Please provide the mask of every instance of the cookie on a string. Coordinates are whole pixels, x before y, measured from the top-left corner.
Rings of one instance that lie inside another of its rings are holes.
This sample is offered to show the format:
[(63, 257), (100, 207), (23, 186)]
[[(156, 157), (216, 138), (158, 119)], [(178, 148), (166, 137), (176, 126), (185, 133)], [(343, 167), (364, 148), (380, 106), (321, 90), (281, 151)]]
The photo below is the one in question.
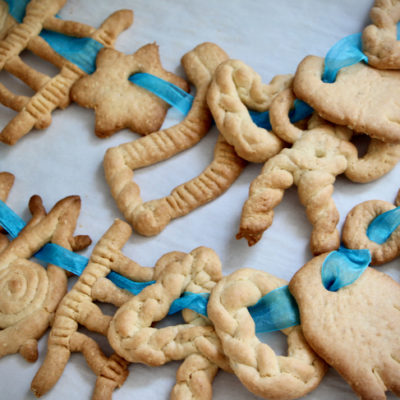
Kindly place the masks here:
[(288, 348), (288, 356), (277, 356), (273, 350), (265, 343), (260, 342), (255, 333), (255, 323), (247, 307), (254, 305), (265, 295), (276, 289), (286, 285), (286, 281), (264, 272), (247, 268), (243, 268), (220, 280), (211, 293), (208, 305), (208, 314), (222, 343), (223, 350), (228, 359), (233, 371), (248, 390), (260, 397), (268, 399), (295, 399), (305, 395), (317, 387), (327, 370), (326, 364), (319, 358), (307, 343), (303, 335), (301, 326), (288, 327), (282, 331), (287, 336)]
[(369, 267), (354, 282), (335, 291), (328, 290), (321, 277), (323, 265), (330, 253), (317, 256), (303, 266), (294, 276), (289, 284), (289, 288), (296, 300), (299, 308), (301, 324), (304, 336), (311, 348), (340, 374), (350, 385), (358, 397), (367, 400), (386, 400), (386, 391), (391, 391), (400, 397), (399, 377), (400, 373), (398, 336), (400, 329), (400, 316), (398, 311), (400, 302), (400, 285), (388, 275)]
[[(211, 384), (218, 367), (231, 371), (213, 327), (209, 322), (199, 323), (196, 316), (190, 323), (176, 325), (158, 329), (151, 326), (153, 323), (161, 320), (168, 314), (171, 304), (185, 292), (191, 290), (198, 292), (208, 293), (222, 276), (220, 260), (214, 251), (208, 248), (200, 247), (187, 254), (176, 256), (160, 271), (155, 274), (155, 283), (145, 288), (137, 295), (120, 307), (112, 319), (108, 333), (109, 342), (114, 351), (129, 362), (138, 362), (153, 366), (159, 366), (174, 360), (185, 360), (178, 372), (178, 383), (173, 392), (173, 396), (191, 395), (202, 392), (206, 399), (211, 399)], [(199, 372), (199, 380), (187, 384), (189, 368), (191, 374)], [(182, 388), (182, 380), (185, 384)]]
[(237, 239), (246, 238), (250, 246), (258, 242), (266, 229), (272, 224), (275, 207), (281, 202), (285, 190), (294, 184), (298, 187), (298, 191), (301, 203), (306, 207), (307, 216), (313, 226), (310, 242), (311, 251), (315, 255), (337, 249), (340, 243), (339, 233), (336, 227), (339, 220), (339, 214), (332, 198), (336, 176), (343, 173), (351, 180), (357, 182), (368, 182), (380, 177), (392, 169), (400, 158), (400, 145), (387, 144), (372, 140), (365, 154), (359, 158), (357, 148), (350, 142), (353, 132), (345, 127), (332, 124), (315, 115), (308, 121), (308, 129), (303, 130), (290, 123), (289, 112), (296, 98), (289, 88), (278, 95), (271, 105), (270, 116), (274, 132), (288, 142), (293, 144), (291, 148), (286, 148), (266, 162), (259, 176), (251, 183), (248, 200), (244, 203)]
[(117, 219), (95, 246), (88, 264), (71, 290), (64, 296), (57, 309), (49, 336), (46, 355), (43, 363), (37, 372), (31, 384), (31, 388), (34, 394), (39, 397), (48, 392), (59, 380), (69, 359), (72, 352), (81, 352), (97, 377), (92, 399), (110, 399), (114, 390), (122, 385), (128, 376), (128, 362), (115, 354), (105, 356), (96, 341), (88, 335), (78, 331), (80, 325), (91, 331), (106, 335), (112, 317), (104, 314), (99, 306), (95, 304), (95, 300), (106, 301), (118, 306), (131, 298), (131, 294), (124, 290), (116, 288), (106, 277), (110, 272), (115, 271), (138, 282), (148, 281), (153, 278), (154, 268), (142, 267), (122, 254), (121, 249), (131, 235), (132, 231), (128, 224)]
[[(9, 14), (1, 20), (4, 24), (0, 31), (2, 38), (0, 42), (0, 69), (4, 69), (19, 79), (32, 89), (36, 93), (31, 97), (15, 94), (0, 83), (0, 103), (18, 113), (15, 117), (10, 120), (0, 133), (0, 141), (10, 145), (14, 144), (33, 129), (44, 129), (50, 125), (52, 111), (57, 108), (65, 108), (70, 102), (70, 89), (75, 82), (87, 73), (91, 73), (91, 58), (93, 51), (96, 47), (112, 47), (118, 35), (132, 24), (134, 14), (129, 10), (120, 10), (108, 17), (98, 29), (78, 22), (59, 19), (56, 15), (64, 4), (66, 0), (31, 0), (27, 5), (24, 19), (19, 21)], [(31, 67), (22, 60), (20, 55), (25, 49), (29, 50), (39, 57), (56, 66), (60, 71), (57, 75), (51, 77)], [(70, 51), (62, 44), (64, 40), (72, 40), (76, 39), (80, 40), (79, 51), (72, 54), (74, 61), (69, 60)]]
[(238, 155), (249, 162), (264, 162), (272, 156), (278, 153), (284, 146), (284, 142), (272, 132), (262, 127), (257, 126), (250, 116), (249, 109), (259, 112), (264, 112), (268, 110), (272, 101), (277, 94), (291, 85), (293, 76), (289, 74), (274, 77), (269, 84), (263, 84), (260, 75), (242, 61), (230, 59), (219, 65), (215, 72), (207, 94), (207, 102), (213, 115), (217, 127), (229, 144), (233, 146)]
[(388, 0), (375, 0), (370, 12), (370, 16), (372, 23), (363, 30), (362, 37), (362, 48), (368, 59), (368, 64), (376, 68), (383, 69), (400, 69), (400, 43), (397, 37), (397, 24), (400, 20), (400, 2)]
[[(342, 231), (342, 241), (345, 246), (352, 249), (369, 249), (372, 258), (371, 265), (379, 265), (387, 263), (400, 255), (400, 230), (398, 226), (400, 222), (399, 215), (400, 198), (398, 194), (394, 204), (381, 200), (369, 200), (361, 203), (352, 208), (346, 217)], [(374, 222), (379, 224), (379, 218), (382, 222), (381, 226), (374, 231)]]
[(34, 196), (30, 199), (29, 207), (32, 214), (32, 218), (20, 234), (3, 249), (0, 254), (0, 329), (0, 357), (18, 352), (28, 361), (35, 362), (38, 356), (37, 342), (46, 331), (50, 324), (57, 306), (67, 290), (67, 275), (66, 271), (50, 263), (46, 269), (41, 265), (29, 259), (47, 243), (53, 243), (69, 250), (80, 250), (90, 245), (90, 238), (86, 236), (73, 236), (80, 210), (80, 198), (76, 196), (71, 196), (59, 201), (47, 215), (39, 196)]
[(153, 43), (144, 46), (131, 55), (127, 55), (111, 48), (101, 49), (97, 56), (95, 72), (82, 78), (72, 87), (71, 98), (81, 106), (94, 109), (95, 113), (95, 134), (100, 137), (107, 137), (124, 128), (128, 128), (142, 136), (159, 130), (165, 118), (169, 105), (163, 100), (149, 91), (131, 82), (128, 78), (138, 72), (147, 73), (172, 83), (184, 90), (189, 92), (189, 87), (186, 81), (178, 76), (166, 70), (162, 67), (157, 44)]
[(175, 188), (171, 194), (161, 199), (143, 203), (140, 194), (140, 188), (133, 180), (134, 170), (166, 159), (196, 144), (211, 128), (212, 118), (206, 102), (206, 96), (208, 88), (215, 70), (219, 64), (228, 58), (225, 52), (215, 44), (206, 42), (199, 45), (183, 56), (182, 63), (189, 80), (196, 86), (196, 94), (191, 108), (184, 120), (180, 123), (174, 126), (107, 150), (103, 162), (106, 179), (112, 194), (119, 208), (128, 222), (140, 233), (147, 236), (158, 234), (173, 219), (184, 215), (222, 194), (234, 181), (239, 175), (246, 164), (235, 152), (233, 148), (222, 137), (218, 138), (214, 152), (214, 158), (211, 164), (196, 178)]
[(330, 83), (324, 82), (322, 78), (324, 73), (324, 59), (316, 56), (308, 56), (302, 60), (297, 69), (293, 84), (293, 88), (296, 96), (311, 106), (320, 116), (333, 123), (346, 126), (357, 132), (366, 134), (381, 141), (393, 143), (400, 143), (400, 126), (398, 116), (400, 109), (398, 105), (400, 98), (400, 75), (399, 71), (379, 70), (361, 62), (342, 68), (338, 73), (334, 82)]

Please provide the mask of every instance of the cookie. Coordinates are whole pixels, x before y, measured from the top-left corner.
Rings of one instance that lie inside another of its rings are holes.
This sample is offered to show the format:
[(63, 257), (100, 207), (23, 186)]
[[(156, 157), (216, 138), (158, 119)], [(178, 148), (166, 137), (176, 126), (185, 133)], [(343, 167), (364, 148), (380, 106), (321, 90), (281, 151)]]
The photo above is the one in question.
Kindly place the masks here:
[(158, 47), (155, 43), (144, 45), (132, 55), (127, 55), (111, 48), (105, 48), (99, 51), (96, 61), (96, 71), (92, 74), (82, 78), (71, 88), (71, 98), (81, 106), (94, 109), (95, 113), (95, 134), (100, 137), (107, 137), (124, 128), (128, 128), (142, 136), (159, 130), (165, 118), (169, 105), (156, 95), (134, 84), (127, 79), (136, 72), (145, 72), (156, 76), (172, 83), (187, 91), (189, 87), (185, 80), (164, 69), (161, 64)]
[(383, 142), (400, 143), (400, 128), (397, 117), (398, 113), (398, 99), (400, 91), (400, 73), (396, 71), (379, 70), (362, 63), (358, 63), (341, 69), (333, 83), (323, 83), (322, 78), (324, 66), (324, 59), (314, 56), (308, 56), (298, 65), (293, 84), (293, 88), (296, 96), (310, 105), (322, 117), (331, 122), (348, 127), (357, 132), (364, 133)]
[(356, 182), (368, 182), (378, 178), (393, 168), (400, 158), (400, 146), (372, 140), (366, 153), (362, 157), (358, 156), (357, 148), (350, 142), (353, 132), (347, 128), (333, 125), (315, 115), (308, 121), (308, 130), (303, 130), (292, 124), (289, 119), (289, 111), (295, 99), (293, 92), (289, 88), (278, 95), (271, 105), (270, 117), (274, 132), (288, 142), (293, 144), (291, 148), (286, 148), (266, 162), (260, 174), (250, 185), (249, 196), (243, 207), (237, 239), (246, 238), (250, 246), (258, 242), (266, 229), (272, 224), (274, 209), (281, 201), (285, 190), (294, 184), (298, 187), (298, 191), (301, 203), (306, 207), (307, 216), (313, 226), (310, 243), (311, 250), (314, 255), (339, 248), (339, 233), (336, 227), (339, 220), (339, 214), (332, 198), (333, 186), (337, 175), (344, 173), (347, 177)]
[(376, 68), (383, 69), (400, 69), (400, 44), (397, 38), (397, 24), (400, 19), (400, 5), (397, 1), (383, 0), (375, 0), (374, 4), (370, 12), (370, 18), (373, 23), (369, 25), (363, 30), (362, 37), (362, 47), (363, 51), (368, 58), (368, 64)]
[(224, 136), (228, 143), (232, 145), (239, 156), (250, 162), (263, 162), (280, 151), (284, 145), (283, 141), (273, 133), (264, 128), (258, 126), (253, 122), (248, 109), (263, 112), (268, 110), (274, 97), (281, 91), (290, 86), (293, 76), (288, 74), (274, 77), (269, 85), (262, 83), (260, 75), (242, 61), (229, 59), (218, 66), (213, 77), (207, 96), (207, 101), (218, 129)]
[[(0, 172), (0, 200), (4, 202), (7, 200), (10, 191), (13, 185), (15, 179), (14, 175), (8, 172)], [(8, 244), (8, 240), (7, 236), (3, 232), (3, 231), (0, 225), (0, 253)]]
[[(55, 51), (45, 38), (42, 29), (54, 30), (56, 36), (60, 33), (70, 36), (93, 38), (99, 46), (112, 46), (120, 32), (131, 26), (133, 14), (130, 10), (121, 10), (111, 15), (98, 29), (74, 21), (64, 21), (54, 15), (64, 6), (65, 0), (47, 0), (41, 1), (33, 0), (28, 3), (24, 20), (19, 24), (11, 15), (7, 17), (5, 25), (7, 29), (0, 43), (1, 54), (0, 61), (0, 69), (4, 69), (15, 76), (34, 90), (35, 94), (31, 97), (15, 94), (0, 83), (0, 103), (17, 112), (16, 116), (9, 121), (0, 134), (0, 141), (12, 145), (28, 133), (34, 128), (43, 129), (50, 125), (52, 111), (57, 108), (64, 108), (70, 103), (70, 90), (73, 84), (85, 74), (84, 70)], [(20, 55), (26, 48), (36, 55), (51, 63), (61, 70), (52, 78), (33, 68), (20, 59)], [(86, 62), (84, 48), (82, 54), (77, 54), (77, 58)]]
[[(174, 396), (179, 396), (185, 393), (191, 397), (194, 393), (200, 393), (204, 391), (205, 398), (211, 398), (211, 383), (216, 371), (216, 366), (231, 370), (223, 353), (218, 339), (215, 334), (213, 326), (208, 323), (198, 323), (195, 318), (192, 322), (158, 329), (151, 327), (153, 323), (162, 320), (168, 313), (171, 305), (174, 300), (180, 297), (183, 292), (197, 288), (195, 292), (209, 292), (222, 275), (220, 261), (215, 252), (208, 248), (201, 247), (179, 257), (174, 256), (170, 262), (160, 271), (155, 274), (155, 283), (145, 288), (138, 294), (119, 308), (112, 320), (108, 332), (109, 343), (116, 353), (130, 362), (138, 362), (153, 366), (159, 366), (174, 360), (185, 360), (178, 372), (178, 383), (174, 390)], [(199, 382), (193, 381), (194, 388), (186, 384), (182, 386), (182, 381), (187, 381), (195, 370), (200, 373)], [(207, 368), (201, 371), (203, 367)]]
[(132, 180), (134, 170), (166, 159), (194, 145), (207, 133), (211, 126), (212, 118), (206, 102), (206, 93), (215, 69), (222, 61), (227, 59), (226, 53), (215, 44), (206, 42), (197, 47), (182, 57), (182, 63), (189, 79), (196, 87), (196, 95), (191, 109), (185, 119), (177, 125), (151, 134), (137, 140), (108, 149), (103, 162), (106, 180), (110, 187), (112, 195), (125, 218), (138, 232), (147, 236), (157, 234), (168, 224), (170, 220), (184, 215), (221, 194), (230, 186), (244, 168), (245, 164), (223, 138), (219, 138), (215, 148), (213, 161), (200, 176), (174, 189), (170, 195), (162, 199), (143, 203), (138, 185)]
[(355, 282), (334, 292), (326, 289), (322, 283), (321, 274), (322, 265), (328, 254), (324, 254), (312, 259), (297, 272), (289, 283), (289, 288), (296, 300), (299, 308), (301, 324), (305, 338), (314, 351), (336, 370), (350, 385), (358, 397), (367, 400), (386, 399), (385, 391), (392, 391), (399, 396), (399, 367), (398, 358), (399, 348), (397, 339), (399, 331), (399, 316), (397, 312), (400, 299), (400, 285), (387, 275), (368, 267)]
[(377, 217), (394, 209), (400, 205), (399, 199), (396, 199), (395, 205), (383, 200), (371, 200), (363, 202), (353, 207), (348, 214), (344, 223), (342, 231), (342, 240), (345, 246), (352, 249), (369, 249), (372, 258), (371, 265), (380, 265), (389, 262), (395, 258), (400, 254), (400, 229), (395, 229), (386, 240), (377, 242), (368, 234), (368, 229), (371, 224)]
[(70, 250), (79, 250), (86, 247), (91, 243), (88, 236), (73, 236), (80, 209), (80, 200), (78, 196), (70, 196), (58, 202), (47, 215), (39, 196), (33, 196), (29, 202), (32, 218), (19, 235), (4, 248), (0, 254), (0, 274), (1, 278), (0, 297), (1, 308), (0, 317), (0, 357), (18, 352), (28, 361), (36, 361), (38, 356), (37, 341), (46, 331), (49, 326), (55, 311), (61, 299), (67, 291), (67, 275), (65, 271), (54, 265), (48, 265), (46, 270), (41, 265), (29, 260), (42, 246), (49, 242), (57, 244)]
[(305, 340), (300, 326), (285, 329), (283, 333), (287, 335), (288, 345), (288, 356), (277, 356), (273, 350), (265, 343), (260, 342), (255, 333), (255, 324), (247, 308), (255, 304), (267, 293), (286, 284), (284, 280), (275, 277), (263, 271), (259, 271), (248, 268), (243, 268), (220, 280), (211, 293), (207, 309), (209, 317), (214, 324), (216, 332), (222, 343), (224, 352), (228, 358), (233, 371), (248, 390), (258, 396), (268, 399), (294, 399), (305, 395), (314, 389), (320, 382), (326, 371), (326, 365), (312, 350)]
[[(96, 341), (86, 334), (77, 331), (80, 324), (91, 331), (106, 335), (111, 318), (103, 313), (99, 306), (95, 304), (96, 300), (109, 300), (110, 303), (119, 305), (128, 300), (131, 296), (128, 292), (118, 289), (105, 277), (113, 270), (123, 273), (127, 277), (133, 276), (137, 281), (151, 280), (153, 273), (153, 268), (142, 267), (125, 257), (120, 250), (131, 235), (131, 230), (129, 225), (117, 219), (94, 247), (89, 262), (76, 283), (68, 293), (64, 296), (57, 309), (48, 340), (46, 357), (31, 383), (31, 388), (34, 394), (39, 397), (43, 395), (53, 387), (61, 376), (72, 352), (81, 352), (96, 375), (97, 379), (93, 395), (93, 399), (111, 398), (113, 390), (121, 386), (128, 376), (128, 362), (114, 353), (108, 357), (104, 355)], [(107, 297), (103, 294), (107, 290)]]

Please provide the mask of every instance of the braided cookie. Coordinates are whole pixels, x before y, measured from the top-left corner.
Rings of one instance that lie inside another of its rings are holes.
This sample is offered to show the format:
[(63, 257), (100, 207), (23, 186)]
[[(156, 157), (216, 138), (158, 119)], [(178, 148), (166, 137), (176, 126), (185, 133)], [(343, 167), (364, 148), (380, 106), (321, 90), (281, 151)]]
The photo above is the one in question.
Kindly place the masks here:
[(367, 235), (367, 229), (371, 222), (377, 217), (383, 213), (400, 206), (399, 198), (397, 198), (394, 205), (388, 202), (381, 200), (369, 200), (355, 206), (348, 214), (344, 223), (342, 231), (342, 240), (345, 246), (352, 249), (368, 249), (371, 254), (371, 265), (380, 265), (389, 262), (395, 258), (400, 254), (400, 229), (394, 230), (388, 239), (384, 243), (380, 244), (370, 239)]
[(363, 51), (368, 58), (368, 64), (379, 69), (400, 69), (400, 44), (397, 38), (397, 24), (400, 19), (400, 2), (397, 0), (375, 0), (374, 5), (370, 12), (370, 17), (373, 23), (364, 29), (362, 36)]
[(235, 149), (238, 155), (250, 162), (264, 162), (283, 148), (283, 143), (281, 139), (266, 129), (257, 126), (252, 120), (247, 107), (253, 110), (261, 112), (268, 110), (274, 97), (281, 91), (289, 86), (292, 80), (292, 75), (278, 75), (267, 85), (262, 83), (261, 78), (254, 70), (241, 61), (237, 60), (227, 60), (218, 67), (215, 73), (207, 95), (207, 101), (217, 126), (226, 139)]
[(138, 281), (147, 281), (153, 278), (154, 268), (142, 267), (122, 254), (121, 249), (131, 235), (131, 228), (124, 221), (116, 220), (95, 246), (88, 264), (77, 282), (62, 300), (57, 310), (49, 337), (47, 353), (44, 361), (33, 380), (31, 387), (36, 396), (41, 396), (51, 389), (59, 379), (68, 361), (71, 352), (82, 352), (90, 367), (98, 377), (94, 391), (93, 399), (111, 399), (113, 390), (122, 385), (128, 374), (128, 362), (113, 353), (109, 358), (104, 355), (95, 341), (85, 334), (78, 332), (78, 323), (91, 331), (106, 335), (112, 317), (103, 314), (100, 308), (94, 303), (96, 300), (105, 301), (119, 306), (132, 297), (129, 293), (115, 287), (106, 277), (111, 271), (115, 271), (131, 279)]
[(363, 63), (359, 63), (341, 69), (337, 75), (335, 83), (323, 83), (322, 78), (324, 66), (324, 59), (314, 56), (308, 56), (298, 65), (293, 84), (294, 91), (297, 97), (309, 104), (322, 117), (334, 123), (347, 126), (357, 132), (365, 133), (370, 136), (385, 142), (400, 143), (400, 126), (398, 122), (400, 83), (400, 75), (398, 71), (378, 70)]
[[(14, 175), (8, 172), (0, 172), (0, 200), (4, 202), (7, 200), (10, 191), (13, 185), (14, 181)], [(9, 241), (8, 240), (7, 236), (3, 233), (1, 232), (3, 231), (0, 225), (0, 252), (7, 246)]]
[(309, 345), (349, 383), (360, 399), (367, 400), (386, 400), (385, 391), (390, 390), (400, 397), (400, 368), (399, 364), (400, 350), (398, 342), (400, 322), (399, 316), (400, 298), (400, 287), (390, 276), (368, 267), (355, 282), (334, 292), (325, 289), (321, 277), (322, 265), (328, 254), (324, 254), (312, 259), (296, 273), (289, 284), (289, 288), (298, 303), (303, 333)]
[(211, 398), (211, 382), (217, 371), (217, 366), (230, 371), (227, 361), (221, 350), (220, 343), (211, 324), (197, 316), (186, 316), (190, 323), (157, 329), (152, 327), (153, 322), (162, 320), (167, 314), (173, 301), (181, 296), (183, 292), (194, 289), (198, 292), (209, 292), (221, 277), (221, 266), (218, 256), (210, 249), (201, 246), (188, 254), (170, 263), (155, 276), (156, 282), (152, 285), (145, 288), (137, 295), (120, 307), (111, 322), (108, 337), (111, 347), (123, 358), (131, 362), (138, 362), (153, 366), (159, 366), (173, 360), (185, 360), (178, 372), (177, 376), (178, 382), (173, 391), (172, 398)]
[(277, 356), (268, 345), (259, 341), (255, 334), (255, 324), (247, 308), (255, 304), (266, 294), (273, 290), (286, 284), (284, 280), (275, 277), (263, 271), (245, 268), (239, 270), (224, 278), (212, 290), (208, 305), (208, 314), (222, 343), (223, 349), (234, 372), (247, 389), (258, 396), (269, 399), (294, 399), (305, 395), (317, 386), (326, 372), (326, 366), (309, 347), (305, 340), (300, 326), (285, 329), (281, 332), (287, 335), (288, 345), (288, 356)]
[(211, 125), (212, 119), (205, 100), (207, 90), (212, 76), (216, 68), (227, 56), (219, 47), (211, 43), (203, 43), (188, 53), (181, 59), (189, 80), (196, 85), (197, 91), (191, 110), (183, 122), (173, 127), (149, 135), (134, 141), (109, 149), (106, 153), (104, 159), (104, 167), (106, 179), (111, 189), (112, 194), (125, 218), (134, 228), (139, 233), (148, 236), (159, 234), (172, 219), (185, 215), (196, 208), (212, 200), (227, 190), (244, 168), (245, 162), (236, 154), (234, 150), (222, 137), (218, 137), (214, 152), (214, 158), (212, 162), (198, 177), (175, 188), (170, 195), (158, 200), (142, 203), (139, 186), (132, 180), (134, 170), (166, 159), (194, 145), (206, 134)]
[(107, 137), (124, 128), (128, 128), (141, 135), (145, 135), (160, 129), (169, 106), (166, 102), (154, 94), (130, 82), (127, 78), (138, 72), (146, 72), (168, 81), (188, 91), (189, 87), (185, 80), (162, 68), (157, 44), (153, 43), (144, 46), (131, 55), (126, 55), (112, 48), (101, 49), (96, 59), (96, 70), (93, 74), (83, 77), (71, 88), (71, 98), (81, 106), (95, 109), (95, 134), (100, 137)]
[(303, 131), (290, 123), (288, 114), (294, 99), (292, 91), (288, 89), (277, 96), (271, 107), (270, 114), (273, 130), (286, 141), (294, 145), (290, 148), (285, 148), (277, 155), (268, 160), (261, 173), (251, 184), (248, 198), (243, 207), (239, 231), (237, 238), (246, 238), (250, 246), (254, 244), (261, 238), (264, 231), (273, 223), (273, 209), (281, 202), (285, 189), (297, 184), (300, 200), (306, 208), (307, 216), (313, 226), (310, 245), (314, 255), (339, 248), (339, 233), (336, 228), (340, 216), (332, 199), (333, 187), (336, 176), (343, 173), (350, 179), (356, 182), (368, 182), (381, 176), (395, 166), (400, 157), (400, 146), (372, 140), (365, 155), (359, 159), (356, 147), (349, 141), (353, 133), (345, 127), (333, 126), (315, 115), (309, 122), (308, 129)]
[[(4, 69), (15, 76), (35, 91), (34, 95), (30, 97), (15, 94), (0, 83), (0, 103), (19, 113), (4, 127), (0, 134), (0, 141), (13, 145), (33, 128), (40, 129), (48, 127), (51, 122), (51, 112), (58, 107), (64, 108), (70, 103), (70, 90), (73, 84), (86, 73), (78, 66), (56, 53), (45, 40), (39, 34), (43, 28), (70, 36), (92, 38), (107, 47), (111, 47), (120, 33), (131, 25), (134, 14), (128, 10), (117, 11), (104, 21), (99, 29), (80, 23), (72, 21), (64, 21), (54, 15), (64, 6), (65, 0), (31, 0), (26, 7), (26, 13), (23, 22), (18, 24), (9, 14), (4, 23), (4, 29), (0, 29), (0, 35), (4, 37), (0, 42), (0, 69)], [(48, 76), (26, 64), (19, 56), (26, 48), (30, 51), (59, 68), (60, 72), (54, 77)]]
[(46, 270), (40, 265), (29, 260), (42, 246), (49, 242), (55, 243), (70, 250), (80, 250), (90, 244), (90, 239), (86, 236), (73, 236), (80, 209), (80, 199), (76, 196), (71, 196), (59, 201), (47, 215), (39, 196), (33, 196), (29, 203), (32, 219), (16, 238), (0, 253), (0, 326), (0, 357), (18, 352), (28, 361), (36, 361), (38, 356), (37, 341), (45, 332), (51, 321), (57, 306), (67, 290), (67, 276), (65, 271), (55, 265), (48, 265)]

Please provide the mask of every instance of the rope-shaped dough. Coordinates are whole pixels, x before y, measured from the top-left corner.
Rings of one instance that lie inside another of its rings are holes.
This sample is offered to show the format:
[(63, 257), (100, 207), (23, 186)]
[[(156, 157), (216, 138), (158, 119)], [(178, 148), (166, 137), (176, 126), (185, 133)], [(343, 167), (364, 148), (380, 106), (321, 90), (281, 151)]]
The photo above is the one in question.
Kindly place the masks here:
[(400, 228), (395, 229), (386, 242), (379, 244), (369, 239), (367, 235), (367, 230), (369, 225), (376, 217), (385, 212), (391, 210), (400, 205), (397, 200), (395, 205), (382, 200), (369, 200), (356, 205), (348, 214), (344, 223), (342, 231), (342, 240), (345, 246), (352, 249), (368, 249), (371, 254), (371, 265), (380, 265), (389, 262), (395, 258), (400, 254)]
[(274, 97), (281, 91), (289, 86), (292, 80), (292, 75), (278, 75), (267, 85), (262, 83), (261, 78), (254, 70), (241, 61), (237, 60), (227, 60), (218, 67), (211, 83), (207, 96), (207, 101), (217, 126), (228, 142), (233, 146), (240, 157), (252, 162), (264, 162), (282, 149), (284, 143), (275, 134), (257, 126), (252, 120), (247, 107), (260, 112), (268, 110)]
[(397, 0), (375, 0), (374, 5), (371, 9), (370, 16), (372, 23), (364, 29), (362, 37), (363, 51), (368, 58), (368, 64), (377, 68), (384, 69), (400, 69), (400, 43), (397, 39), (397, 23), (400, 19), (400, 2)]
[[(229, 366), (224, 355), (221, 351), (220, 344), (212, 326), (202, 323), (195, 317), (194, 323), (190, 323), (158, 329), (151, 327), (152, 323), (163, 319), (167, 314), (172, 302), (189, 288), (193, 290), (201, 288), (201, 292), (208, 292), (221, 277), (221, 266), (218, 257), (211, 249), (200, 247), (188, 254), (168, 264), (159, 274), (155, 283), (147, 287), (120, 308), (115, 315), (110, 325), (108, 336), (109, 341), (115, 352), (130, 362), (139, 362), (154, 366), (162, 365), (172, 360), (187, 359), (178, 373), (178, 386), (175, 387), (173, 395), (178, 399), (184, 393), (190, 392), (195, 396), (201, 389), (195, 381), (182, 385), (182, 381), (187, 382), (187, 368), (197, 371), (202, 375), (200, 380), (209, 388), (205, 391), (210, 394), (211, 388), (211, 382), (216, 372), (216, 367), (205, 361), (205, 358), (222, 368), (230, 370)], [(206, 365), (206, 370), (200, 371), (202, 365)], [(204, 357), (191, 357), (198, 354)], [(194, 282), (196, 286), (190, 284)]]
[(247, 307), (256, 304), (259, 299), (272, 290), (285, 285), (285, 281), (262, 271), (245, 268), (239, 270), (224, 278), (217, 284), (211, 293), (208, 306), (208, 314), (222, 343), (223, 349), (234, 372), (240, 380), (252, 393), (267, 399), (294, 399), (305, 395), (317, 386), (326, 372), (326, 366), (311, 349), (305, 340), (300, 325), (283, 331), (288, 337), (288, 356), (277, 356), (268, 345), (259, 341), (255, 334), (255, 325)]
[(301, 203), (306, 207), (307, 216), (313, 227), (310, 244), (313, 255), (333, 250), (339, 247), (339, 233), (336, 227), (339, 220), (339, 214), (332, 198), (336, 176), (343, 173), (352, 180), (358, 182), (368, 182), (380, 177), (392, 169), (400, 158), (400, 145), (385, 143), (372, 139), (365, 155), (359, 158), (356, 147), (350, 141), (352, 133), (348, 128), (332, 125), (314, 115), (309, 121), (307, 130), (303, 131), (292, 124), (289, 119), (289, 110), (295, 99), (292, 91), (288, 89), (278, 95), (271, 106), (271, 122), (275, 133), (294, 145), (290, 148), (286, 148), (266, 162), (260, 174), (250, 185), (249, 196), (243, 207), (239, 231), (237, 238), (246, 238), (250, 246), (254, 244), (261, 238), (264, 231), (272, 224), (274, 208), (281, 202), (285, 190), (294, 184), (298, 187), (298, 192)]
[(191, 109), (184, 121), (173, 127), (153, 133), (145, 137), (110, 149), (106, 153), (104, 159), (104, 167), (106, 179), (111, 189), (112, 194), (125, 218), (141, 234), (148, 236), (158, 234), (173, 219), (184, 215), (218, 196), (226, 190), (238, 176), (246, 164), (222, 138), (218, 138), (214, 153), (214, 160), (199, 176), (190, 181), (175, 188), (169, 196), (158, 200), (142, 203), (139, 186), (132, 180), (134, 170), (166, 159), (194, 145), (206, 134), (210, 127), (212, 119), (205, 100), (206, 92), (215, 69), (219, 63), (227, 58), (226, 54), (217, 46), (211, 43), (203, 43), (183, 57), (182, 62), (188, 77), (196, 86), (197, 92)]

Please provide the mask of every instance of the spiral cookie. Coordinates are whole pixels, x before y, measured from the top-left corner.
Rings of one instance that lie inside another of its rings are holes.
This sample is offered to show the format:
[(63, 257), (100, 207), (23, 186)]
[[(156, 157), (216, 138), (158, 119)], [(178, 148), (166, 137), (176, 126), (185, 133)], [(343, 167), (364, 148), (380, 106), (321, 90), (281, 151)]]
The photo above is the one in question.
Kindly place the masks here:
[(288, 336), (288, 356), (277, 356), (267, 344), (261, 343), (255, 334), (255, 324), (246, 307), (256, 304), (259, 299), (272, 290), (285, 285), (285, 281), (262, 271), (243, 268), (224, 278), (216, 285), (211, 294), (208, 306), (208, 314), (222, 343), (223, 349), (235, 374), (250, 391), (258, 396), (268, 399), (293, 399), (303, 396), (312, 390), (319, 384), (326, 371), (325, 363), (314, 353), (304, 339), (301, 327), (288, 328), (283, 331)]
[(342, 239), (345, 246), (352, 249), (369, 249), (371, 256), (371, 265), (380, 265), (389, 262), (395, 258), (400, 254), (400, 229), (395, 229), (390, 235), (387, 240), (382, 243), (378, 243), (368, 237), (368, 227), (375, 218), (386, 212), (394, 209), (400, 205), (399, 198), (397, 198), (395, 204), (381, 200), (371, 200), (363, 202), (355, 206), (347, 215), (342, 231)]
[(32, 219), (16, 239), (11, 242), (0, 254), (0, 329), (0, 357), (9, 354), (18, 352), (29, 361), (34, 361), (38, 358), (37, 340), (44, 334), (50, 323), (56, 308), (67, 289), (67, 276), (65, 271), (53, 265), (48, 265), (47, 269), (29, 260), (43, 245), (50, 241), (71, 250), (79, 250), (90, 244), (90, 239), (86, 236), (73, 236), (80, 209), (80, 199), (76, 196), (68, 197), (58, 202), (47, 216), (39, 196), (33, 196), (30, 201), (30, 208), (32, 215)]
[(263, 128), (257, 127), (252, 120), (247, 108), (260, 112), (268, 110), (274, 97), (281, 91), (289, 86), (292, 80), (292, 75), (277, 75), (268, 85), (261, 83), (261, 77), (251, 68), (241, 61), (237, 60), (226, 60), (216, 70), (207, 95), (207, 101), (219, 131), (223, 134), (225, 138), (235, 149), (239, 156), (250, 162), (264, 162), (283, 148), (283, 141), (273, 133)]
[[(173, 360), (185, 360), (178, 372), (178, 383), (175, 388), (173, 394), (177, 398), (189, 394), (196, 396), (203, 390), (201, 385), (206, 385), (204, 394), (208, 393), (207, 398), (211, 397), (211, 382), (216, 372), (216, 366), (230, 370), (227, 360), (221, 350), (220, 343), (211, 325), (199, 322), (196, 317), (189, 323), (158, 329), (151, 327), (153, 323), (162, 319), (166, 316), (173, 301), (189, 288), (208, 292), (221, 277), (221, 267), (218, 257), (211, 249), (200, 247), (190, 253), (172, 261), (156, 276), (156, 282), (152, 285), (147, 287), (119, 308), (112, 321), (108, 333), (108, 338), (111, 346), (120, 356), (131, 362), (139, 362), (154, 366), (159, 366)], [(199, 381), (193, 380), (189, 381), (191, 373), (198, 373)]]

